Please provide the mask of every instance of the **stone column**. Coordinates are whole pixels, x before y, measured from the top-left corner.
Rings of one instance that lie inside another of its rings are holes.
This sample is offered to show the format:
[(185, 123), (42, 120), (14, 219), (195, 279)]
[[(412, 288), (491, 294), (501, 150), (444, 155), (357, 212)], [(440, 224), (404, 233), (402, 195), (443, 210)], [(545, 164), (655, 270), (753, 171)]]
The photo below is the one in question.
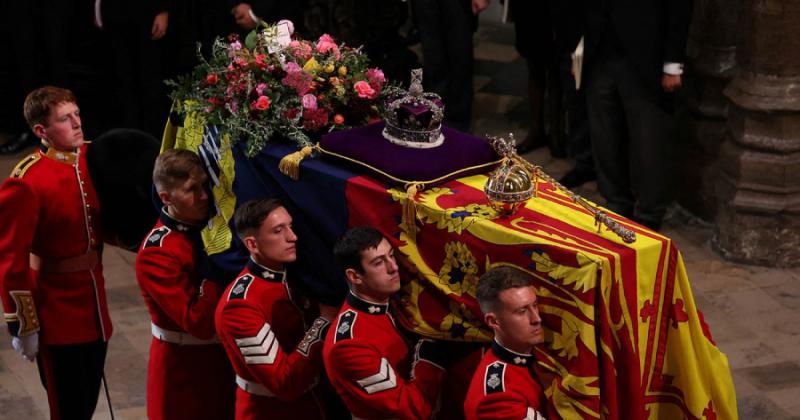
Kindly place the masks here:
[(716, 221), (718, 228), (714, 241), (716, 249), (729, 259), (750, 263), (784, 267), (800, 265), (800, 0), (744, 0), (742, 20), (735, 30), (743, 37), (736, 53), (739, 71), (724, 92), (731, 102), (727, 121), (728, 135), (719, 152), (719, 176), (716, 183), (717, 206)]
[(718, 176), (718, 168), (714, 165), (721, 145), (725, 138), (729, 102), (722, 92), (735, 74), (736, 65), (735, 56), (738, 39), (738, 20), (741, 0), (708, 0), (694, 2), (692, 22), (689, 32), (682, 102), (685, 107), (678, 114), (676, 119), (681, 132), (677, 139), (679, 158), (676, 163), (676, 200), (693, 214), (705, 220), (713, 220), (716, 213), (715, 181)]

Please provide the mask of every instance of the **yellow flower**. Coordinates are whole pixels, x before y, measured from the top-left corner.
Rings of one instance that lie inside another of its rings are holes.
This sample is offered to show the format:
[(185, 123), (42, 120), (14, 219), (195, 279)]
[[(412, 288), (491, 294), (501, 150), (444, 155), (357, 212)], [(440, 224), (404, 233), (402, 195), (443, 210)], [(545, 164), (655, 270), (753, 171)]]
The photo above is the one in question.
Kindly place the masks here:
[(308, 72), (315, 73), (321, 70), (321, 66), (313, 57), (307, 61), (303, 67), (303, 71), (304, 70)]
[(338, 70), (338, 74), (341, 76), (343, 76), (347, 75), (347, 71), (348, 71), (347, 67), (344, 66), (340, 66)]
[(327, 73), (331, 73), (335, 70), (335, 66), (332, 64), (327, 64), (324, 69), (325, 72)]

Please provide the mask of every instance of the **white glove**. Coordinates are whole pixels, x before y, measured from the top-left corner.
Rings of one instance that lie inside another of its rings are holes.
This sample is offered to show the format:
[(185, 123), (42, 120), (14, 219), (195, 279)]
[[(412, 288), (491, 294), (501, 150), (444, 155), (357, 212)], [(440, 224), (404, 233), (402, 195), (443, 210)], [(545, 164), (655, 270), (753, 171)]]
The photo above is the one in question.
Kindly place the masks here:
[(31, 362), (35, 360), (39, 348), (38, 333), (33, 333), (20, 338), (16, 336), (12, 338), (12, 345), (15, 350), (22, 355), (23, 358)]

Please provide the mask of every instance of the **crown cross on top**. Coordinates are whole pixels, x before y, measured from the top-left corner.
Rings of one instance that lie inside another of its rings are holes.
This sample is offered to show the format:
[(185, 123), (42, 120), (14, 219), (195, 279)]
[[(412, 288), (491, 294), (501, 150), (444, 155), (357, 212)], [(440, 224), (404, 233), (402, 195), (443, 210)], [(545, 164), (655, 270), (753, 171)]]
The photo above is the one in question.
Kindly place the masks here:
[(422, 69), (412, 69), (411, 72), (411, 77), (410, 84), (408, 92), (411, 97), (417, 98), (422, 97), (424, 93), (423, 89), (422, 80)]

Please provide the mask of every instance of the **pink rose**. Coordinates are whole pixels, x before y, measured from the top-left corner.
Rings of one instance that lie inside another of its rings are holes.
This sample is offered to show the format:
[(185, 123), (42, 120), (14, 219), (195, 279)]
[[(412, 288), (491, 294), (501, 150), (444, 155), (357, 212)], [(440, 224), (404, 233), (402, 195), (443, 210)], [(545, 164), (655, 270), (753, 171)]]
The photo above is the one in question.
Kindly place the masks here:
[(261, 95), (252, 105), (251, 104), (252, 108), (262, 111), (263, 111), (267, 110), (270, 106), (270, 100), (268, 97)]
[(339, 50), (337, 45), (334, 41), (332, 37), (327, 34), (323, 34), (319, 39), (316, 45), (316, 51), (323, 54), (333, 52), (337, 60), (340, 58)]
[(364, 81), (359, 81), (354, 84), (354, 88), (360, 98), (373, 99), (377, 97), (377, 91), (372, 88), (368, 82)]
[(256, 86), (255, 90), (256, 92), (259, 96), (263, 96), (263, 93), (267, 86), (265, 83), (260, 83)]
[(381, 69), (377, 68), (371, 68), (364, 73), (368, 80), (371, 87), (376, 90), (380, 90), (385, 82), (385, 76)]
[(289, 48), (292, 54), (299, 58), (304, 62), (311, 58), (312, 54), (312, 47), (307, 42), (303, 41), (291, 41), (289, 44)]
[(285, 71), (288, 73), (294, 73), (292, 72), (302, 71), (302, 68), (295, 62), (289, 61), (291, 62), (286, 63), (285, 67)]
[(311, 110), (313, 110), (317, 109), (317, 101), (316, 97), (312, 94), (307, 94), (302, 97), (302, 102), (303, 108)]

